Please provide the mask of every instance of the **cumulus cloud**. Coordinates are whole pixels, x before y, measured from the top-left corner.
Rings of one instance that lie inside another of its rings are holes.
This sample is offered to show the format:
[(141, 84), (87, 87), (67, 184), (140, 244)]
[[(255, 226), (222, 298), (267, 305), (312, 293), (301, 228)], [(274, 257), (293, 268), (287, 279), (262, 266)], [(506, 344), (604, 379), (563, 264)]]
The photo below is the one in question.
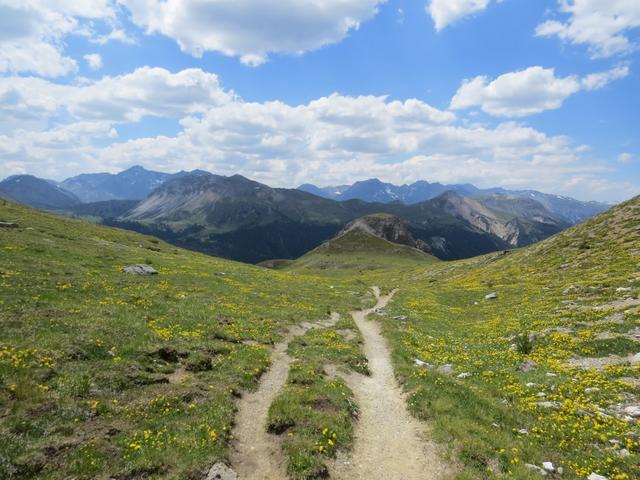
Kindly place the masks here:
[(431, 16), (434, 22), (436, 30), (439, 31), (465, 17), (486, 9), (492, 0), (431, 0), (427, 7), (427, 11)]
[[(12, 74), (29, 73), (47, 77), (58, 77), (75, 73), (78, 66), (74, 59), (65, 54), (64, 41), (68, 35), (86, 35), (90, 40), (98, 42), (116, 39), (122, 40), (127, 37), (118, 38), (118, 33), (117, 8), (112, 0), (25, 0), (18, 2), (10, 0), (0, 0), (0, 73)], [(111, 31), (98, 37), (93, 30), (96, 22), (106, 25)]]
[(145, 29), (147, 33), (159, 33), (176, 40), (182, 50), (197, 57), (208, 51), (214, 51), (230, 56), (237, 56), (247, 65), (258, 65), (267, 61), (269, 53), (298, 54), (340, 41), (352, 30), (358, 28), (361, 23), (376, 14), (378, 6), (386, 0), (325, 0), (312, 2), (301, 0), (219, 0), (212, 2), (203, 2), (199, 0), (120, 0), (130, 11), (133, 22)]
[(579, 45), (586, 45), (590, 50), (593, 57), (606, 57), (622, 54), (627, 54), (637, 49), (638, 45), (631, 39), (629, 34), (632, 30), (640, 28), (640, 2), (636, 0), (559, 0), (559, 11), (563, 17), (568, 17), (563, 21), (549, 20), (539, 25), (536, 30), (537, 36), (548, 37), (555, 36), (566, 42)]
[(98, 70), (102, 68), (103, 66), (103, 61), (101, 55), (97, 54), (87, 54), (82, 58), (84, 58), (86, 62), (90, 69), (94, 70)]
[(235, 94), (223, 90), (216, 75), (197, 69), (188, 69), (173, 73), (161, 68), (140, 67), (131, 73), (112, 77), (106, 76), (99, 80), (77, 85), (60, 84), (33, 77), (0, 77), (0, 109), (6, 122), (0, 122), (0, 128), (17, 130), (29, 125), (34, 128), (33, 122), (37, 120), (46, 125), (49, 119), (58, 116), (67, 116), (78, 122), (105, 122), (109, 124), (116, 124), (137, 122), (147, 116), (166, 117), (180, 117), (201, 113), (213, 107), (233, 100)]
[(629, 73), (629, 68), (625, 66), (619, 66), (608, 71), (591, 74), (583, 78), (575, 76), (557, 77), (553, 68), (544, 68), (540, 66), (533, 66), (521, 71), (506, 73), (493, 80), (485, 76), (480, 76), (464, 81), (452, 99), (450, 105), (451, 110), (460, 110), (478, 107), (485, 112), (495, 116), (518, 117), (526, 116), (561, 107), (566, 98), (582, 90), (592, 91), (602, 88), (612, 81), (626, 77)]
[[(118, 170), (135, 163), (166, 171), (200, 168), (227, 175), (239, 173), (275, 186), (291, 186), (308, 181), (324, 184), (342, 183), (375, 176), (399, 183), (425, 179), (446, 182), (473, 182), (484, 186), (531, 187), (568, 194), (580, 193), (579, 186), (571, 187), (573, 177), (588, 178), (601, 176), (605, 165), (582, 160), (585, 148), (562, 136), (550, 136), (520, 123), (509, 122), (493, 127), (461, 124), (454, 113), (437, 109), (418, 99), (397, 100), (382, 96), (349, 96), (334, 94), (299, 105), (290, 105), (281, 101), (247, 102), (222, 87), (216, 75), (193, 68), (173, 73), (163, 69), (144, 67), (127, 74), (74, 85), (61, 84), (40, 78), (11, 77), (0, 80), (0, 175), (35, 171), (41, 176), (60, 178), (86, 171)], [(174, 136), (160, 136), (125, 140), (118, 137), (119, 124), (144, 121), (148, 115), (179, 119), (182, 130)], [(630, 192), (633, 186), (617, 184), (608, 190), (599, 184), (603, 197), (620, 198)]]

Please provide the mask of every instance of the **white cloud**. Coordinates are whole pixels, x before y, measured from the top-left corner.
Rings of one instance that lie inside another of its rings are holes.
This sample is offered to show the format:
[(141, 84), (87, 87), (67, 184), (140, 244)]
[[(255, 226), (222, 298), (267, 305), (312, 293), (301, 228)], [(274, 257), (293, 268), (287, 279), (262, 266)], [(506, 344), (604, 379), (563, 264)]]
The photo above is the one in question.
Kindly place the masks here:
[(479, 107), (485, 112), (495, 116), (514, 117), (526, 116), (561, 107), (565, 99), (582, 90), (596, 90), (602, 88), (610, 82), (624, 77), (629, 74), (629, 69), (625, 66), (616, 67), (608, 71), (591, 74), (581, 79), (575, 76), (561, 77), (556, 77), (554, 69), (534, 66), (521, 71), (506, 73), (493, 80), (485, 76), (479, 76), (472, 79), (465, 80), (452, 99), (450, 105), (450, 109), (457, 110)]
[[(70, 35), (81, 35), (89, 37), (93, 41), (100, 42), (99, 38), (117, 39), (117, 14), (114, 0), (23, 0), (18, 2), (14, 0), (0, 0), (0, 73), (16, 74), (21, 73), (30, 73), (48, 77), (58, 77), (75, 73), (77, 69), (77, 61), (65, 54), (65, 38)], [(112, 31), (99, 37), (93, 32), (95, 22), (105, 23)]]
[(56, 84), (40, 78), (10, 77), (0, 78), (0, 108), (6, 123), (0, 121), (0, 131), (9, 129), (18, 130), (28, 124), (33, 128), (35, 119), (46, 125), (48, 120), (56, 116), (68, 116), (77, 122), (105, 122), (110, 125), (115, 124), (137, 122), (146, 116), (177, 117), (202, 113), (213, 107), (234, 100), (233, 92), (227, 92), (223, 90), (216, 75), (197, 69), (187, 69), (176, 73), (160, 68), (142, 67), (128, 74), (112, 77), (104, 77), (97, 81), (88, 81), (79, 85)]
[(637, 49), (638, 45), (631, 40), (629, 34), (632, 30), (640, 28), (640, 2), (636, 0), (559, 0), (559, 11), (563, 14), (568, 15), (567, 21), (550, 20), (543, 23), (537, 27), (536, 32), (537, 36), (556, 36), (562, 40), (574, 44), (588, 46), (593, 57), (607, 57), (620, 54), (627, 54)]
[(436, 30), (439, 31), (465, 17), (486, 9), (492, 0), (431, 0), (427, 6), (427, 10), (434, 22)]
[[(398, 183), (422, 179), (446, 182), (473, 182), (485, 186), (501, 185), (517, 188), (532, 187), (560, 193), (586, 195), (572, 179), (597, 179), (605, 170), (605, 163), (587, 162), (581, 158), (587, 149), (562, 136), (550, 136), (525, 125), (511, 122), (492, 127), (461, 124), (452, 112), (439, 110), (417, 99), (400, 101), (381, 96), (347, 96), (335, 94), (300, 105), (291, 105), (278, 101), (261, 103), (247, 102), (221, 87), (217, 76), (195, 69), (172, 73), (162, 69), (144, 67), (128, 74), (75, 85), (57, 84), (43, 79), (14, 77), (0, 80), (0, 174), (5, 175), (27, 171), (46, 177), (58, 178), (88, 171), (118, 170), (136, 163), (167, 171), (200, 168), (227, 175), (239, 173), (275, 186), (291, 186), (308, 181), (324, 184), (342, 183), (375, 176)], [(119, 123), (136, 122), (149, 115), (180, 119), (182, 130), (177, 135), (120, 140), (117, 131)], [(606, 185), (592, 180), (602, 198), (624, 198), (634, 187), (627, 184)]]
[(183, 51), (198, 57), (208, 51), (215, 51), (230, 56), (237, 56), (246, 65), (258, 65), (267, 61), (269, 53), (279, 53), (297, 54), (316, 49), (342, 40), (350, 31), (359, 27), (360, 23), (375, 15), (379, 4), (386, 0), (326, 0), (309, 2), (304, 0), (220, 0), (209, 2), (198, 0), (118, 0), (130, 10), (133, 22), (145, 29), (149, 33), (160, 33), (176, 40)]
[(622, 153), (618, 156), (618, 162), (625, 164), (631, 163), (634, 157), (634, 155), (630, 153), (626, 152)]
[(103, 66), (103, 60), (100, 54), (87, 54), (82, 58), (84, 58), (88, 65), (90, 69), (94, 70), (98, 70), (102, 68)]

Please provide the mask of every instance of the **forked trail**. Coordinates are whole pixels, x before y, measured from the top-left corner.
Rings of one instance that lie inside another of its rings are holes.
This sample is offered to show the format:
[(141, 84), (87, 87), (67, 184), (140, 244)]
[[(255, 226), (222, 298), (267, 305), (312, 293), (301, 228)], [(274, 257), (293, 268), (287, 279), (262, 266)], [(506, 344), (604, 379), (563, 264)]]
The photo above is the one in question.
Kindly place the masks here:
[(334, 312), (329, 320), (312, 324), (306, 323), (291, 329), (285, 339), (274, 347), (271, 357), (271, 367), (261, 378), (258, 389), (254, 392), (245, 394), (239, 402), (235, 426), (233, 431), (234, 441), (234, 446), (231, 459), (233, 467), (240, 480), (283, 480), (287, 478), (284, 460), (277, 436), (268, 433), (266, 429), (269, 408), (285, 384), (287, 379), (289, 368), (293, 360), (287, 353), (288, 343), (297, 336), (302, 335), (312, 328), (331, 326), (339, 320), (340, 316)]
[(362, 480), (366, 479), (387, 480), (436, 480), (448, 477), (451, 473), (450, 467), (440, 459), (434, 444), (424, 438), (424, 425), (408, 413), (406, 406), (406, 398), (395, 378), (388, 345), (375, 321), (367, 320), (368, 315), (378, 309), (384, 308), (395, 292), (382, 297), (378, 288), (373, 288), (378, 301), (373, 309), (352, 312), (353, 319), (361, 331), (364, 339), (364, 351), (367, 357), (371, 374), (369, 377), (353, 373), (344, 377), (354, 394), (360, 411), (355, 433), (355, 445), (353, 453), (350, 458), (339, 458), (331, 467), (331, 478), (342, 480)]

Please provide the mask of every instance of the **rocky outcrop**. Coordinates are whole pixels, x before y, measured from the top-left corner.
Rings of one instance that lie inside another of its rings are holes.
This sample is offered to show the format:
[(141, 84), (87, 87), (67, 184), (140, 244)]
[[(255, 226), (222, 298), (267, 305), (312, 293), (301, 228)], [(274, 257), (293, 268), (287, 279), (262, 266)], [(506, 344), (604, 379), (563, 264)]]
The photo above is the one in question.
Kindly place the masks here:
[(404, 245), (420, 250), (424, 252), (431, 253), (429, 246), (423, 240), (415, 240), (410, 232), (402, 220), (392, 215), (380, 213), (366, 216), (357, 219), (351, 222), (338, 234), (338, 238), (354, 230), (360, 229), (368, 233), (393, 243)]

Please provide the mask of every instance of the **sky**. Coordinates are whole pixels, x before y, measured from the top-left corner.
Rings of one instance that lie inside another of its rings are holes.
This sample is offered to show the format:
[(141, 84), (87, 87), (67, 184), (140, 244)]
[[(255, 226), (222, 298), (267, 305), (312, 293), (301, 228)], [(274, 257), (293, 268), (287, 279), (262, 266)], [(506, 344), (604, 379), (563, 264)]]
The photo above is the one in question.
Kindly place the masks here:
[(531, 188), (586, 200), (619, 201), (640, 194), (640, 0), (0, 0), (0, 177), (26, 173), (56, 180), (87, 172), (117, 172), (134, 165), (169, 172), (199, 168), (221, 175), (241, 174), (273, 186), (294, 187), (300, 184), (338, 185), (374, 177), (397, 184), (423, 180), (447, 183), (472, 183), (480, 187)]

